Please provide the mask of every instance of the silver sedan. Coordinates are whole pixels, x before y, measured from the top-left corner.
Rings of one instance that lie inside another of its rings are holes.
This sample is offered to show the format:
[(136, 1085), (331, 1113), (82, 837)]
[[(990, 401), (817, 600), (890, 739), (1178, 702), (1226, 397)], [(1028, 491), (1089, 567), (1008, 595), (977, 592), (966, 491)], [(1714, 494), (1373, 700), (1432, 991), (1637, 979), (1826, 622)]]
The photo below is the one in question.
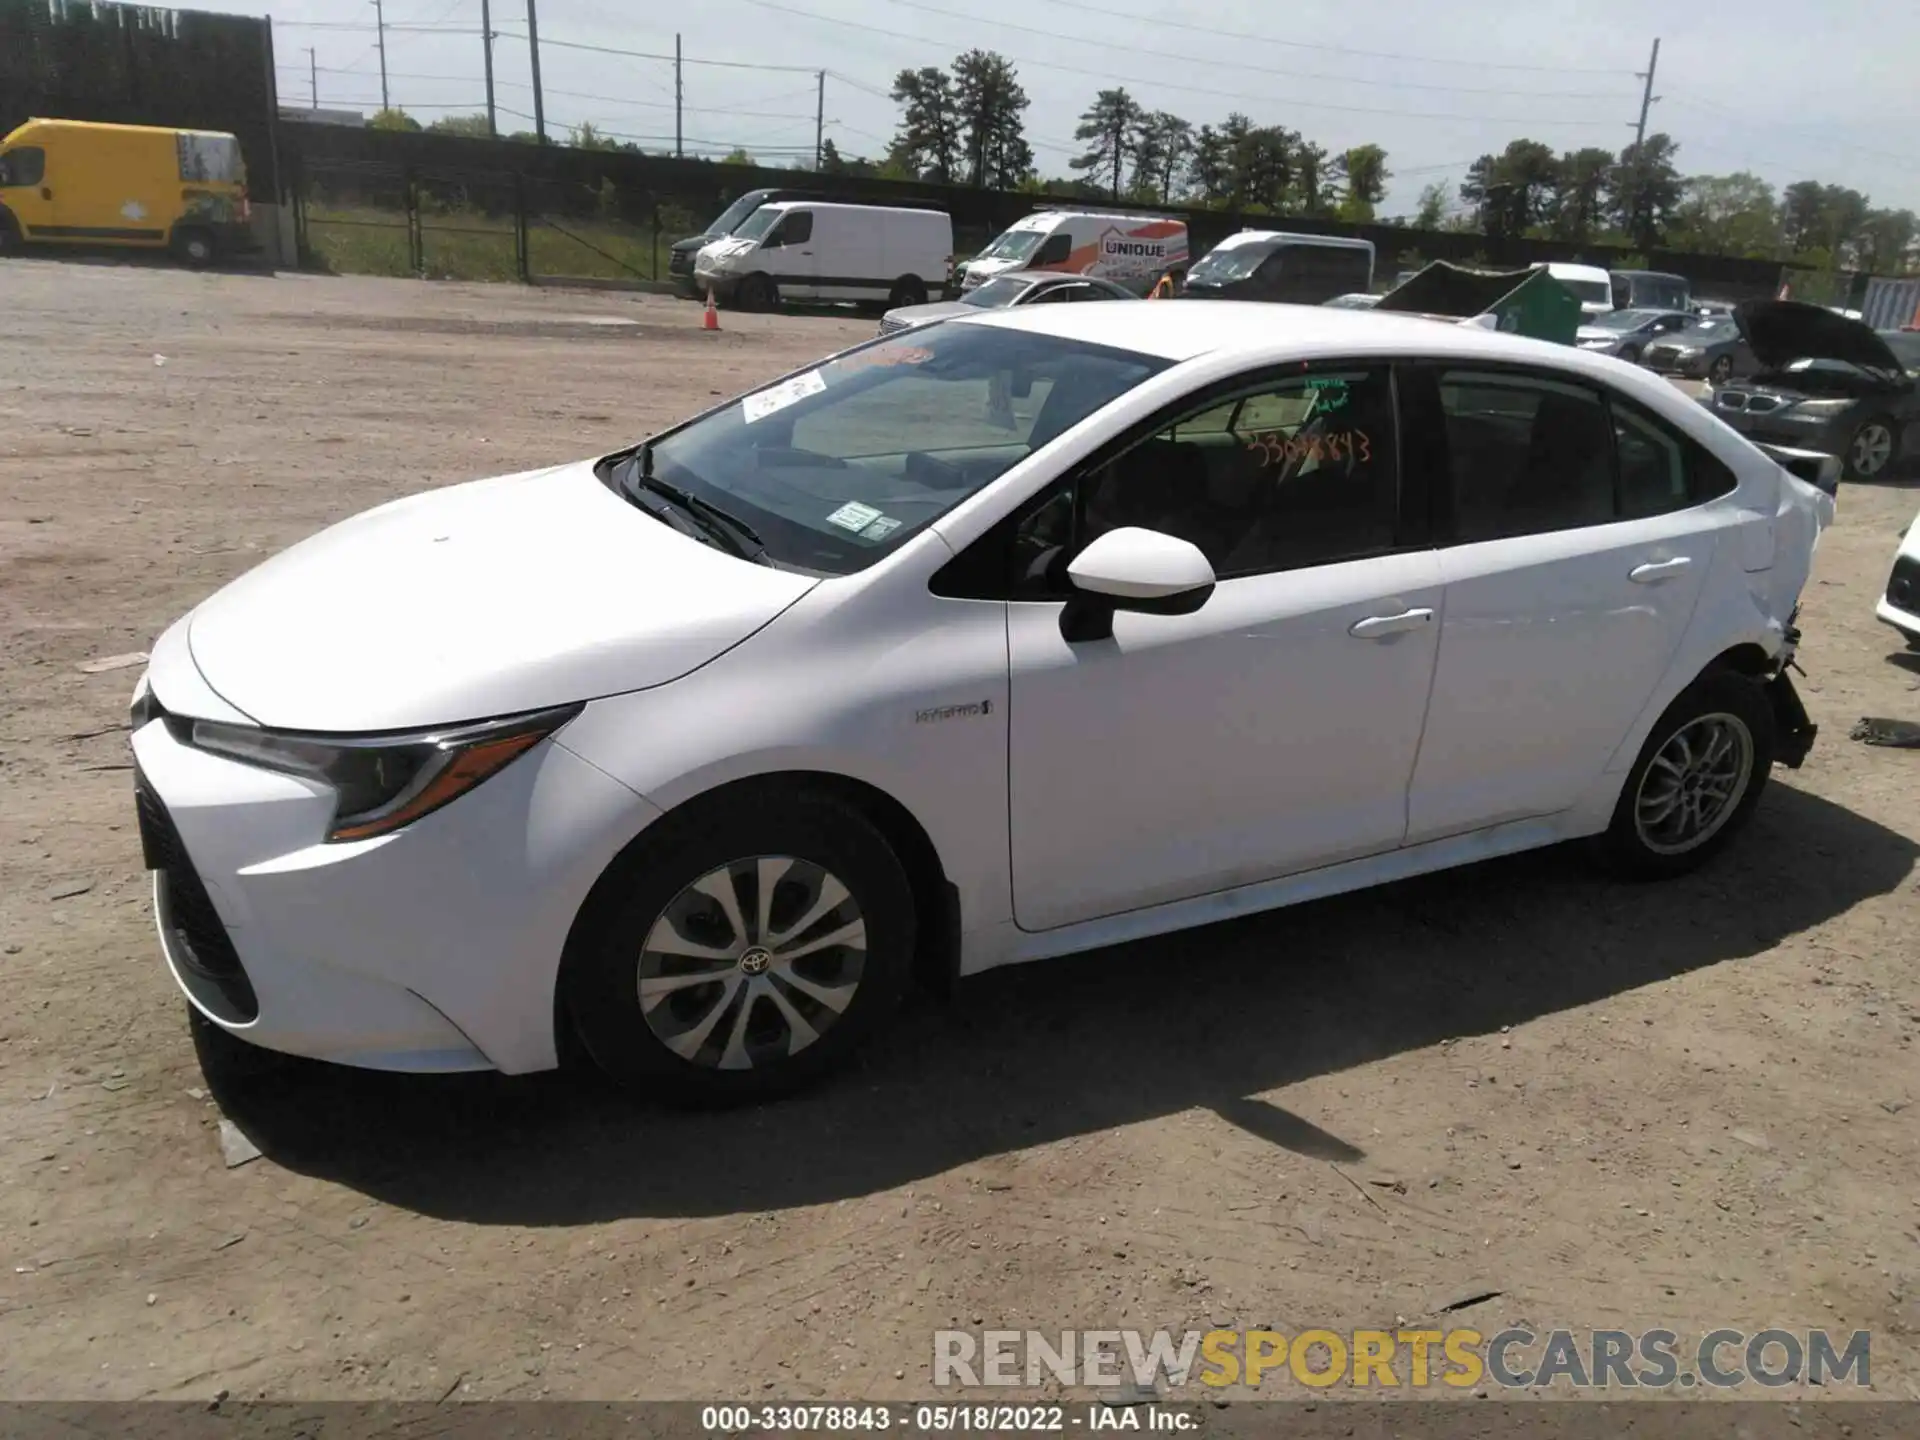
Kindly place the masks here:
[(979, 309), (996, 309), (1019, 305), (1104, 300), (1135, 300), (1141, 298), (1118, 284), (1099, 278), (1078, 274), (1041, 271), (1015, 271), (991, 279), (958, 299), (890, 309), (880, 322), (879, 333), (885, 335), (950, 316), (970, 314)]

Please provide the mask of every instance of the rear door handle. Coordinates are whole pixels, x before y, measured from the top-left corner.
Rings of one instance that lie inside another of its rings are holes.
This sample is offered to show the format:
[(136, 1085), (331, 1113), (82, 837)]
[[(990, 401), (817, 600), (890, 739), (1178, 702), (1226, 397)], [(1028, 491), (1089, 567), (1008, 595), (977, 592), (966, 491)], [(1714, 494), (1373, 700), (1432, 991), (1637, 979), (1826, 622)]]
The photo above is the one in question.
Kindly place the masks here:
[(1690, 557), (1682, 556), (1663, 561), (1643, 563), (1631, 570), (1629, 576), (1632, 581), (1643, 584), (1654, 583), (1676, 576), (1691, 566)]
[(1431, 623), (1434, 612), (1429, 608), (1413, 608), (1393, 615), (1368, 617), (1357, 622), (1350, 629), (1349, 633), (1355, 637), (1372, 639), (1383, 638), (1396, 634), (1419, 629)]

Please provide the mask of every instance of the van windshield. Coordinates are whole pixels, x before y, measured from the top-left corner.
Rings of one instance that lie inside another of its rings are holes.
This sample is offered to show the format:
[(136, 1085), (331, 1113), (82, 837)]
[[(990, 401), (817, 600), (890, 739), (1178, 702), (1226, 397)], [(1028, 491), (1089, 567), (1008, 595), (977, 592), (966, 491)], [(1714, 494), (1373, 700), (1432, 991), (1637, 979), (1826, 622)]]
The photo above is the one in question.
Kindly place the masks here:
[(997, 237), (981, 254), (980, 258), (993, 259), (1023, 260), (1033, 254), (1044, 238), (1044, 232), (1037, 230), (1008, 230)]
[[(1162, 358), (1000, 326), (945, 320), (862, 346), (699, 417), (651, 445), (651, 476), (752, 528), (771, 562), (817, 573), (850, 574), (874, 563), (1059, 435), (1169, 365)], [(640, 466), (648, 457), (642, 449), (604, 473), (635, 505), (652, 509)]]
[(765, 235), (782, 216), (786, 212), (769, 204), (756, 210), (732, 232), (734, 238), (756, 240)]
[(1192, 267), (1188, 275), (1189, 282), (1217, 285), (1244, 279), (1251, 275), (1270, 251), (1269, 247), (1257, 245), (1244, 245), (1229, 249), (1216, 249), (1205, 256)]
[(1597, 280), (1573, 279), (1561, 276), (1555, 278), (1581, 302), (1611, 307), (1615, 301), (1611, 283)]
[(764, 204), (764, 192), (750, 192), (735, 200), (709, 225), (704, 233), (714, 237), (731, 235), (740, 224)]

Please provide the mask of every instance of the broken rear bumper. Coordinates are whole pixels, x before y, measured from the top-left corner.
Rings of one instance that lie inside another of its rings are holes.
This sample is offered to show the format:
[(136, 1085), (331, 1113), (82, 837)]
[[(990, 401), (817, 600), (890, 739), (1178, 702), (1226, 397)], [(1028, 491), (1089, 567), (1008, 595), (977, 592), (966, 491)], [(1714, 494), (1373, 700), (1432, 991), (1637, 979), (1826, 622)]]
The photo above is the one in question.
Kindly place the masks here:
[(1773, 714), (1775, 731), (1773, 753), (1774, 762), (1796, 769), (1801, 766), (1811, 749), (1819, 729), (1810, 719), (1802, 701), (1788, 674), (1784, 670), (1766, 683), (1765, 690)]

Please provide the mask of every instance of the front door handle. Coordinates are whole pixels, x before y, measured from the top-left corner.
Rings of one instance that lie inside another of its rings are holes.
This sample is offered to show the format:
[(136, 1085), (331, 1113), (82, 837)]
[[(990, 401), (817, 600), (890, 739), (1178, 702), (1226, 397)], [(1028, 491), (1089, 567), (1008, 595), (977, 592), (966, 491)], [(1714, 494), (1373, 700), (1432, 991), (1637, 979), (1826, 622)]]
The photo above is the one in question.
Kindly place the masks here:
[(1691, 563), (1690, 557), (1682, 556), (1663, 561), (1643, 563), (1631, 570), (1629, 576), (1632, 581), (1643, 584), (1654, 583), (1676, 576), (1690, 567)]
[(41, 191), (42, 198), (46, 200), (50, 200), (54, 199), (52, 190), (47, 187), (43, 187)]
[(1421, 628), (1431, 623), (1434, 612), (1429, 608), (1413, 608), (1393, 615), (1368, 617), (1357, 622), (1350, 629), (1349, 633), (1355, 637), (1372, 639), (1381, 638)]

